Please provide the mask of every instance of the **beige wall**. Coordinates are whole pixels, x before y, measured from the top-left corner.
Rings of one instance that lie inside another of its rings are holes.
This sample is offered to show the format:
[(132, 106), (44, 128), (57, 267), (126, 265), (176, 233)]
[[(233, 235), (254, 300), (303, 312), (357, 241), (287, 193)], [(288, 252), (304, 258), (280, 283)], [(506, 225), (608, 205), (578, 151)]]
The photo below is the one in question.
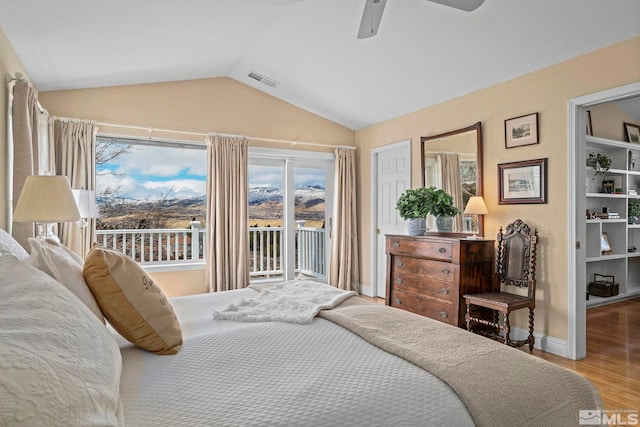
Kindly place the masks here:
[(166, 296), (171, 297), (190, 295), (207, 292), (205, 284), (205, 271), (203, 267), (202, 269), (175, 271), (168, 272), (152, 271), (148, 272), (151, 277), (158, 286), (162, 289)]
[(605, 103), (588, 108), (591, 112), (593, 136), (617, 140), (622, 141), (626, 141), (627, 136), (623, 124), (624, 123), (640, 124), (637, 120), (633, 118), (620, 109), (613, 103)]
[[(51, 115), (95, 120), (99, 122), (205, 133), (216, 132), (247, 135), (256, 137), (303, 141), (328, 144), (354, 145), (354, 132), (349, 129), (259, 91), (229, 78), (213, 78), (196, 80), (90, 89), (44, 92), (40, 94), (40, 101), (49, 111)], [(142, 132), (102, 126), (98, 132), (111, 134), (148, 136), (148, 132)], [(153, 132), (152, 136), (162, 138), (203, 140), (203, 137)], [(301, 149), (314, 149), (306, 146), (297, 146)], [(281, 145), (282, 148), (291, 148), (291, 145)], [(260, 145), (260, 142), (249, 142), (253, 145)]]
[[(634, 82), (640, 81), (640, 36), (623, 42), (494, 86), (356, 132), (360, 226), (362, 282), (371, 285), (370, 251), (372, 247), (370, 186), (371, 182), (370, 159), (373, 148), (408, 139), (412, 140), (412, 187), (420, 186), (420, 137), (468, 126), (478, 121), (482, 121), (484, 146), (484, 196), (490, 214), (485, 217), (485, 235), (494, 237), (499, 227), (519, 218), (539, 229), (540, 237), (537, 276), (536, 332), (562, 339), (567, 339), (568, 287), (567, 255), (568, 251), (568, 207), (567, 170), (568, 160), (567, 101), (572, 98)], [(541, 158), (548, 157), (548, 203), (533, 205), (498, 205), (497, 165), (501, 163)], [(539, 136), (540, 144), (509, 149), (504, 147), (504, 120), (535, 112), (539, 112)], [(516, 319), (516, 326), (525, 327), (525, 319), (521, 316)]]
[(7, 229), (6, 216), (6, 188), (7, 184), (6, 179), (7, 137), (7, 111), (8, 85), (6, 84), (5, 75), (8, 74), (15, 77), (16, 72), (20, 72), (29, 80), (29, 76), (24, 67), (2, 29), (0, 27), (0, 76), (2, 79), (2, 84), (0, 84), (0, 120), (0, 204), (0, 228)]

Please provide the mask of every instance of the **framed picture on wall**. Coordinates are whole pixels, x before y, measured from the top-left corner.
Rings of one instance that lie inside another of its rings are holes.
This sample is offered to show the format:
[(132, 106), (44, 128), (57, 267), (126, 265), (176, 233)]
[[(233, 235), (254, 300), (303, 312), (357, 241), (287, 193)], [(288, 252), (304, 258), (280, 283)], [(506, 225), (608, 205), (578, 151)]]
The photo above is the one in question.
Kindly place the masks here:
[(640, 143), (640, 126), (634, 124), (624, 122), (625, 134), (628, 142), (636, 143)]
[(499, 186), (499, 204), (536, 204), (547, 203), (547, 158), (508, 163), (498, 164)]
[(530, 145), (539, 143), (538, 134), (538, 113), (534, 113), (528, 115), (517, 117), (511, 119), (505, 120), (505, 145), (506, 149), (522, 146)]

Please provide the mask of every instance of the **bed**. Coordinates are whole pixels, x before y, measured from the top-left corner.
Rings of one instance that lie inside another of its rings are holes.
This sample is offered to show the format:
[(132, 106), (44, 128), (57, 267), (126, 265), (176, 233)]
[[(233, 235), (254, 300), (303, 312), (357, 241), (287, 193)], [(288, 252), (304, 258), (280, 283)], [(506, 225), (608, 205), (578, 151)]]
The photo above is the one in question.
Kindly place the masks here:
[[(601, 408), (600, 398), (594, 387), (581, 376), (527, 354), (460, 329), (404, 311), (365, 301), (356, 296), (345, 295), (333, 300), (332, 308), (319, 310), (309, 322), (228, 320), (215, 316), (243, 303), (258, 301), (271, 287), (259, 287), (163, 300), (179, 328), (180, 340), (152, 353), (129, 341), (113, 327), (119, 320), (103, 320), (102, 296), (94, 297), (101, 310), (98, 314), (80, 287), (68, 285), (87, 273), (87, 267), (60, 246), (33, 244), (30, 256), (6, 245), (0, 247), (0, 313), (1, 317), (0, 370), (0, 425), (257, 426), (367, 426), (578, 425), (580, 411)], [(144, 281), (147, 293), (154, 286)]]

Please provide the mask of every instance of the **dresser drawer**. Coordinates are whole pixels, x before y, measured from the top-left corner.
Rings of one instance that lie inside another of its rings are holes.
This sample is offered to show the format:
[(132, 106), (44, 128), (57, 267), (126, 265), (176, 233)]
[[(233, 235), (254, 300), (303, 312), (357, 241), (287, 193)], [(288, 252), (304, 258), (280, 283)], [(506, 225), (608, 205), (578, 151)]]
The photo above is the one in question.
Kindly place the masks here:
[(387, 238), (387, 254), (403, 254), (410, 255), (438, 260), (451, 261), (453, 257), (454, 246), (454, 242), (448, 241), (427, 241), (415, 239)]
[(456, 326), (458, 325), (458, 315), (455, 304), (435, 300), (416, 294), (410, 292), (406, 292), (395, 288), (391, 293), (390, 298), (390, 305), (394, 307), (402, 309)]
[(392, 257), (392, 272), (401, 274), (403, 273), (426, 277), (424, 278), (435, 279), (448, 282), (456, 282), (460, 265), (443, 262), (422, 259), (398, 255)]
[(391, 286), (392, 292), (396, 290), (404, 291), (445, 301), (452, 303), (457, 303), (458, 299), (457, 285), (453, 282), (442, 281), (413, 275), (408, 273), (394, 272), (391, 277), (392, 282)]

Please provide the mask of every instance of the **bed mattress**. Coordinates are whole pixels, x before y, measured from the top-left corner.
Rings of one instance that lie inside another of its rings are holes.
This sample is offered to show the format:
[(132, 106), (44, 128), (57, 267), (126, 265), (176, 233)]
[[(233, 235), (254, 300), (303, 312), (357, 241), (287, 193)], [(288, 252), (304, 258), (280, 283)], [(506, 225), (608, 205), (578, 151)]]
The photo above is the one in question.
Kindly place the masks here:
[(255, 297), (258, 293), (250, 288), (232, 291), (175, 298), (170, 300), (182, 325), (185, 344), (179, 355), (159, 356), (140, 350), (119, 337), (123, 361), (121, 386), (125, 423), (129, 426), (347, 426), (413, 426), (417, 425), (446, 426), (473, 426), (473, 421), (464, 404), (446, 383), (410, 362), (382, 350), (349, 331), (325, 319), (317, 318), (307, 325), (272, 322), (246, 323), (212, 319), (212, 309), (221, 310), (238, 299)]

